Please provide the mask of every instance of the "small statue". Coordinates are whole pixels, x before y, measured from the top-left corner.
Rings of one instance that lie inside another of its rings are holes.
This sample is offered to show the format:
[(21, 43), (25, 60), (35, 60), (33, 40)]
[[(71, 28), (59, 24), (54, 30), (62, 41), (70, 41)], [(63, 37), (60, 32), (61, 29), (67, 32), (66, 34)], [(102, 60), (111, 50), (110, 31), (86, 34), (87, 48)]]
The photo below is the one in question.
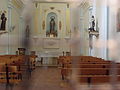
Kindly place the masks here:
[(6, 22), (7, 18), (5, 17), (5, 13), (2, 13), (1, 18), (1, 25), (0, 30), (5, 30), (6, 28)]
[(87, 30), (94, 31), (95, 31), (94, 26), (95, 28), (95, 19), (93, 15), (91, 19), (90, 28)]

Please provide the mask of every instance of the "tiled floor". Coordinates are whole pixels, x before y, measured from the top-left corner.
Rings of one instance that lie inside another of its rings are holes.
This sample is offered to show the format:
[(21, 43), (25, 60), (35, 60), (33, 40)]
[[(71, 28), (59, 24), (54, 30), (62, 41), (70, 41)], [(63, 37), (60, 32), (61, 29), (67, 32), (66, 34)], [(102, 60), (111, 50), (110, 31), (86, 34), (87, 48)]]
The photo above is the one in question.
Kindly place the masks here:
[(66, 82), (61, 80), (60, 71), (58, 68), (54, 68), (48, 67), (50, 68), (46, 67), (37, 67), (32, 73), (31, 77), (30, 79), (26, 78), (26, 80), (25, 80), (20, 84), (12, 86), (7, 86), (7, 87), (4, 85), (0, 84), (0, 90), (68, 90), (72, 89), (70, 87)]

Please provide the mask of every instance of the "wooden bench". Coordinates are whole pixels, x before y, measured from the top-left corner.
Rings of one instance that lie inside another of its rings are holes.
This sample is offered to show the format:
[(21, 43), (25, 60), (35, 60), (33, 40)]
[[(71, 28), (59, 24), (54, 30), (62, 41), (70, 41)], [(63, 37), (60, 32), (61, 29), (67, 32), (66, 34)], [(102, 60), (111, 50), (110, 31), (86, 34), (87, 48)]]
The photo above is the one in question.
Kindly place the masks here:
[(6, 84), (13, 83), (17, 83), (21, 81), (22, 79), (22, 73), (21, 72), (17, 70), (17, 66), (13, 66), (3, 65), (4, 66), (0, 66), (0, 83), (8, 83)]
[(18, 82), (22, 81), (22, 77), (23, 73), (27, 71), (28, 69), (30, 72), (35, 69), (35, 60), (37, 56), (33, 55), (0, 55), (0, 83), (20, 83)]
[[(88, 84), (92, 83), (90, 84), (97, 83), (109, 83), (110, 81), (111, 75), (112, 77), (111, 70), (112, 70), (111, 67), (116, 69), (117, 73), (116, 72), (117, 81), (120, 81), (120, 63), (113, 62), (111, 61), (107, 61), (103, 59), (89, 56), (71, 56), (71, 59), (70, 57), (68, 58), (66, 57), (62, 58), (61, 63), (62, 63), (61, 72), (62, 79), (70, 79), (69, 77), (73, 74), (75, 73), (73, 72), (78, 72), (74, 75), (80, 77), (77, 79), (81, 81), (81, 83), (90, 83)], [(113, 67), (113, 64), (115, 64), (115, 67)]]
[[(107, 64), (108, 63), (104, 64), (99, 63), (95, 64), (92, 64), (89, 63), (85, 64), (74, 64), (76, 65), (67, 64), (65, 67), (71, 68), (69, 67), (75, 68), (79, 67), (80, 68), (113, 68), (111, 63), (110, 65), (109, 63)], [(120, 63), (116, 64), (116, 68), (120, 68), (120, 64), (118, 64)]]
[[(110, 83), (112, 79), (113, 78), (115, 78), (110, 75), (80, 75), (82, 76), (78, 75), (77, 77), (76, 75), (78, 82), (79, 80), (80, 84), (99, 84)], [(117, 78), (116, 82), (119, 82), (120, 80), (120, 75), (117, 75), (116, 78)]]

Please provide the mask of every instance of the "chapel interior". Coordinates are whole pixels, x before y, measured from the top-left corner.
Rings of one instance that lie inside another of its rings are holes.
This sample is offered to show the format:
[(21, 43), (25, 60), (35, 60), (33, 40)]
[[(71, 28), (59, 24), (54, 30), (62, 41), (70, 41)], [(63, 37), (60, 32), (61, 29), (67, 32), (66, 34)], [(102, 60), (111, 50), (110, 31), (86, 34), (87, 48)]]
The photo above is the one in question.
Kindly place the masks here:
[(120, 41), (119, 37), (120, 33), (120, 5), (119, 7), (120, 0), (0, 0), (0, 90), (120, 90), (120, 49)]

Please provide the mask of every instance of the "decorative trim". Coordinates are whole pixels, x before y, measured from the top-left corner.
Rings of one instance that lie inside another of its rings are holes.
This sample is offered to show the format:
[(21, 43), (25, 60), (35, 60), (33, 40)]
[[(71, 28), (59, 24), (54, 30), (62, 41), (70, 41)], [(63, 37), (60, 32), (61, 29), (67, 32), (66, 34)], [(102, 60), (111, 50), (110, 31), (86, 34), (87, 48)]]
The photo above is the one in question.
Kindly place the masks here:
[(61, 30), (62, 24), (60, 20), (59, 23), (59, 30)]
[(8, 33), (7, 31), (0, 31), (0, 35)]
[(43, 20), (42, 27), (44, 31), (45, 29), (45, 20)]
[(2, 14), (3, 13), (7, 13), (7, 11), (3, 10), (1, 10), (0, 13), (1, 16)]
[(55, 7), (50, 7), (51, 10), (55, 9)]
[(37, 8), (38, 7), (38, 3), (35, 3), (35, 7)]
[[(9, 8), (17, 10), (15, 11), (19, 13), (17, 14), (21, 14), (22, 9), (24, 6), (25, 5), (21, 3), (21, 4), (18, 2), (14, 0), (13, 1), (9, 1), (8, 5), (8, 9)], [(19, 6), (18, 7), (18, 5), (19, 5)]]
[(94, 36), (99, 37), (99, 32), (97, 31), (89, 31), (89, 35), (93, 35), (91, 36), (96, 35)]
[(56, 10), (60, 13), (61, 13), (61, 10)]
[(46, 13), (48, 10), (49, 9), (45, 9), (44, 12)]
[(13, 5), (14, 4), (16, 7), (20, 8), (23, 8), (24, 6), (23, 2), (20, 0), (13, 0), (11, 1)]
[(59, 49), (60, 47), (60, 39), (52, 38), (45, 38), (44, 41), (43, 45), (44, 49)]
[(69, 8), (69, 3), (67, 3), (67, 8)]
[(90, 6), (88, 1), (83, 1), (80, 5), (80, 7), (87, 8), (91, 7)]

